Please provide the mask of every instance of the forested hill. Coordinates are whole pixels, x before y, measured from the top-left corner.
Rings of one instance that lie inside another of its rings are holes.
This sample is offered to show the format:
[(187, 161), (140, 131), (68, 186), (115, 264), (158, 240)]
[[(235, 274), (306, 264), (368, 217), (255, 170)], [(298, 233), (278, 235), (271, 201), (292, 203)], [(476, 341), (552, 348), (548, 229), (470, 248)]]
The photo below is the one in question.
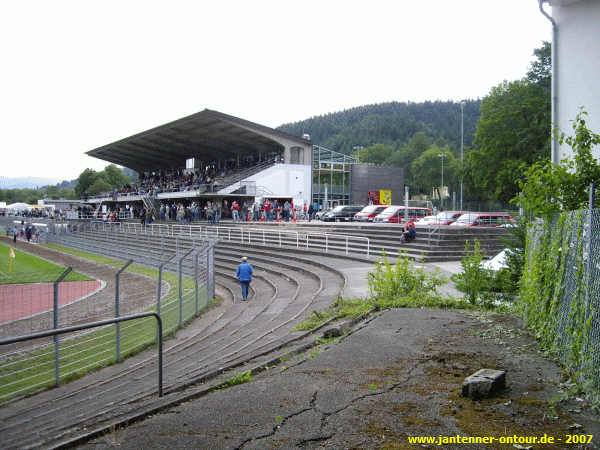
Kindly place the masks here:
[[(388, 144), (398, 148), (406, 142), (417, 132), (424, 132), (434, 140), (442, 138), (454, 149), (460, 148), (460, 122), (461, 118), (460, 103), (449, 101), (429, 101), (422, 103), (408, 103), (394, 102), (361, 106), (338, 112), (310, 118), (303, 121), (281, 125), (277, 129), (296, 136), (308, 133), (313, 143), (350, 155), (356, 146), (368, 147), (376, 143)], [(480, 113), (481, 100), (467, 100), (464, 109), (464, 145), (468, 147), (472, 145), (473, 138)]]

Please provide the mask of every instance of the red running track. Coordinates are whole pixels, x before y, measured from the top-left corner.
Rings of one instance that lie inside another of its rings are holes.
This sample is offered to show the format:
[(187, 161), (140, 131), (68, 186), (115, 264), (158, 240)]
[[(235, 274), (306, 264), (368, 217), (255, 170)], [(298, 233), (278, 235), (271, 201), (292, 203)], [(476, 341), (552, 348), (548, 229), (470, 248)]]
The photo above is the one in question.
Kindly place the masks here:
[[(27, 284), (4, 284), (0, 285), (0, 324), (32, 316), (44, 312), (49, 311), (53, 309), (53, 304), (54, 292), (53, 283), (29, 283)], [(59, 306), (61, 306), (71, 303), (88, 295), (93, 292), (101, 286), (101, 282), (97, 280), (83, 281), (61, 282), (59, 288), (58, 296)]]

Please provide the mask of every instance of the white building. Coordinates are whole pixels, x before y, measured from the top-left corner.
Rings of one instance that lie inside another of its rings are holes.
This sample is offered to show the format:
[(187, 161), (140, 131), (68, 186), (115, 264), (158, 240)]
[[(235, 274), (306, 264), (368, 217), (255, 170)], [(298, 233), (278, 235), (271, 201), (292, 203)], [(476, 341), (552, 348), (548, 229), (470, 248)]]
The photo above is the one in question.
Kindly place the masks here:
[[(540, 10), (552, 21), (553, 33), (552, 49), (553, 71), (552, 98), (553, 102), (552, 121), (563, 132), (569, 135), (573, 135), (572, 122), (582, 106), (588, 114), (586, 119), (588, 128), (596, 133), (600, 133), (600, 0), (539, 0)], [(571, 149), (565, 145), (561, 146), (555, 141), (552, 148), (552, 161), (557, 162), (572, 154)], [(600, 160), (600, 148), (594, 148), (594, 155)], [(544, 3), (551, 5), (551, 14), (548, 8), (544, 8)]]

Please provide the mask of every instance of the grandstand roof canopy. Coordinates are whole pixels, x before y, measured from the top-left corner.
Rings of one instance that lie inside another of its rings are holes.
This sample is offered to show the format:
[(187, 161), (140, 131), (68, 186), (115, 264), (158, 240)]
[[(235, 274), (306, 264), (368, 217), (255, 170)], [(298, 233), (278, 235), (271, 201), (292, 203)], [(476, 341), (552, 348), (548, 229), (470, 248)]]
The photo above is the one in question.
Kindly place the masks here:
[(284, 147), (281, 141), (296, 142), (303, 146), (311, 142), (274, 129), (212, 110), (206, 109), (197, 113), (145, 131), (87, 152), (91, 156), (139, 171), (168, 167), (183, 168), (187, 159), (195, 157), (205, 161), (235, 158), (241, 153), (280, 152)]

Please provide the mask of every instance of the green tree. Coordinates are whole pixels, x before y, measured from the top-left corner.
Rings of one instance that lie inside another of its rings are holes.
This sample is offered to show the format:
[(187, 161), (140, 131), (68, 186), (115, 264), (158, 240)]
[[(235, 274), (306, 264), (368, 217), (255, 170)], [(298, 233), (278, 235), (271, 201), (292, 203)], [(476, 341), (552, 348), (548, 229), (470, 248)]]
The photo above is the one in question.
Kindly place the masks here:
[(431, 139), (423, 132), (417, 132), (398, 150), (393, 153), (386, 161), (386, 165), (389, 165), (404, 168), (405, 182), (412, 186), (418, 184), (412, 175), (412, 163), (422, 155), (431, 145)]
[(76, 199), (78, 198), (74, 190), (75, 189), (73, 189), (64, 188), (59, 190), (59, 198), (70, 199)]
[(383, 144), (375, 144), (369, 147), (360, 149), (355, 152), (354, 155), (359, 161), (360, 163), (380, 165), (384, 164), (385, 162), (394, 151), (394, 148), (391, 146)]
[(505, 81), (491, 90), (490, 94), (482, 100), (481, 111), (474, 142), (478, 148), (472, 151), (465, 160), (465, 183), (470, 182), (469, 191), (478, 191), (487, 197), (506, 203), (519, 192), (518, 180), (522, 175), (523, 168), (542, 160), (548, 159), (550, 154), (551, 128), (551, 98), (548, 86), (551, 75), (549, 61), (550, 44), (544, 43), (543, 47), (534, 51), (537, 60), (533, 62), (527, 78), (511, 82)]
[(442, 158), (438, 155), (443, 154), (444, 174), (444, 185), (450, 186), (455, 183), (458, 167), (456, 159), (448, 147), (441, 148), (436, 145), (433, 145), (417, 158), (412, 164), (411, 168), (414, 180), (413, 190), (423, 193), (430, 193), (434, 188), (438, 189), (441, 184)]
[(92, 185), (88, 187), (87, 192), (88, 195), (96, 195), (105, 192), (110, 191), (112, 187), (108, 182), (106, 182), (104, 178), (100, 177), (98, 177), (92, 184)]
[(91, 185), (95, 182), (99, 175), (95, 170), (87, 168), (79, 175), (77, 183), (75, 187), (75, 192), (78, 197), (82, 197), (86, 194), (89, 194), (88, 190)]
[(593, 132), (587, 128), (585, 120), (586, 112), (582, 110), (576, 117), (573, 123), (574, 136), (568, 136), (563, 132), (559, 134), (559, 143), (569, 145), (573, 151), (573, 157), (562, 160), (560, 164), (554, 164), (547, 160), (537, 162), (524, 171), (524, 177), (517, 181), (522, 192), (512, 200), (523, 207), (530, 217), (540, 217), (548, 219), (558, 212), (566, 210), (576, 210), (586, 207), (589, 197), (588, 189), (591, 183), (600, 188), (600, 165), (592, 154), (592, 148), (600, 144), (600, 135)]
[(127, 184), (131, 182), (130, 178), (126, 175), (124, 173), (121, 169), (117, 168), (114, 164), (110, 164), (104, 168), (104, 169), (100, 174), (109, 185), (115, 188), (120, 188)]
[(59, 196), (59, 191), (57, 187), (55, 186), (48, 186), (45, 191), (45, 196), (49, 198), (58, 198)]

